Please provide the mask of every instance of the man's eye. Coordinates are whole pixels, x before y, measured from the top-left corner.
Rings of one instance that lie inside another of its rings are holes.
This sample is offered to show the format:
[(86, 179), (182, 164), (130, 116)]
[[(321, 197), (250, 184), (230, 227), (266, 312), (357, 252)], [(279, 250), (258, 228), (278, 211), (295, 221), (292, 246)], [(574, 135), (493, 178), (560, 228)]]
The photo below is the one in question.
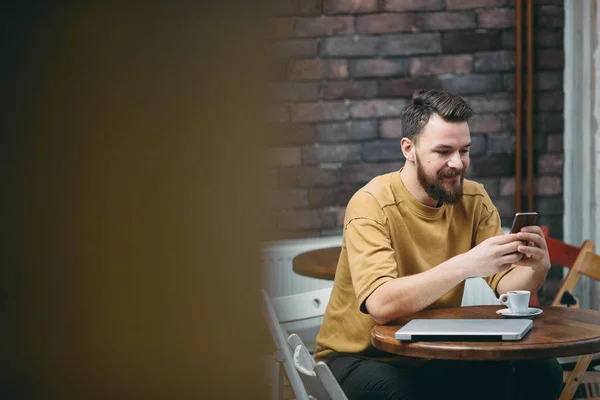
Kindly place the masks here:
[(437, 153), (443, 155), (445, 155), (449, 153), (448, 151), (442, 150), (438, 150)]
[(469, 149), (464, 149), (460, 150), (461, 153), (465, 154), (469, 152)]

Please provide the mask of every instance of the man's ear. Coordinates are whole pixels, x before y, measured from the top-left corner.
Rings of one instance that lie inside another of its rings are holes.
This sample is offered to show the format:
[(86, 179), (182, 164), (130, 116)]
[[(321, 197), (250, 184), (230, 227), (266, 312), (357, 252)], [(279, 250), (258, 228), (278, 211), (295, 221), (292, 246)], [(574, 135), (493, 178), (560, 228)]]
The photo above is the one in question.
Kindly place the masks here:
[(413, 142), (409, 139), (405, 137), (401, 139), (400, 145), (405, 158), (408, 161), (414, 162), (415, 160), (415, 147)]

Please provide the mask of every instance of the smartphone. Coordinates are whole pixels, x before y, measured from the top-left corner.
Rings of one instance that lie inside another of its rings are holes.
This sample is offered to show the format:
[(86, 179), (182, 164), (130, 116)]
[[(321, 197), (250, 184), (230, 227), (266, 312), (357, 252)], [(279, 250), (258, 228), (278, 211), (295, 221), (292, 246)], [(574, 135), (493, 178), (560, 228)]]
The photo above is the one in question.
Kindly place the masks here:
[(535, 212), (525, 212), (521, 213), (516, 213), (512, 224), (511, 233), (518, 233), (523, 227), (536, 225), (536, 222), (538, 214)]

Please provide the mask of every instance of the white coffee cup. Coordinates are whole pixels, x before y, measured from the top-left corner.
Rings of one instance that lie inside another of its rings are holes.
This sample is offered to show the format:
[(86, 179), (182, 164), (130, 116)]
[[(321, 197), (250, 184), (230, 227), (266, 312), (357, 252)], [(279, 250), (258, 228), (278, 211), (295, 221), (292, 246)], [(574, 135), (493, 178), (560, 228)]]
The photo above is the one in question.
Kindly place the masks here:
[(499, 299), (501, 303), (505, 305), (509, 308), (512, 313), (519, 314), (527, 313), (529, 307), (530, 295), (531, 295), (530, 291), (522, 290), (517, 290), (513, 291), (510, 291), (504, 294), (500, 295)]

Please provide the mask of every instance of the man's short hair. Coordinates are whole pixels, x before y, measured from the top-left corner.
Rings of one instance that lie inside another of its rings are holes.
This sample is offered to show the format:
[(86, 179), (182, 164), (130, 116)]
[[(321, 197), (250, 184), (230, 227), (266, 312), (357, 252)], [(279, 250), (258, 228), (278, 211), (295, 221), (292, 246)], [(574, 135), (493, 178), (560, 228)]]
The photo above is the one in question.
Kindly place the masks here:
[(403, 136), (415, 142), (417, 138), (433, 114), (437, 114), (446, 121), (451, 122), (466, 122), (473, 115), (473, 111), (463, 98), (455, 94), (440, 90), (419, 90), (415, 91), (409, 104), (405, 106), (402, 115), (402, 128)]

